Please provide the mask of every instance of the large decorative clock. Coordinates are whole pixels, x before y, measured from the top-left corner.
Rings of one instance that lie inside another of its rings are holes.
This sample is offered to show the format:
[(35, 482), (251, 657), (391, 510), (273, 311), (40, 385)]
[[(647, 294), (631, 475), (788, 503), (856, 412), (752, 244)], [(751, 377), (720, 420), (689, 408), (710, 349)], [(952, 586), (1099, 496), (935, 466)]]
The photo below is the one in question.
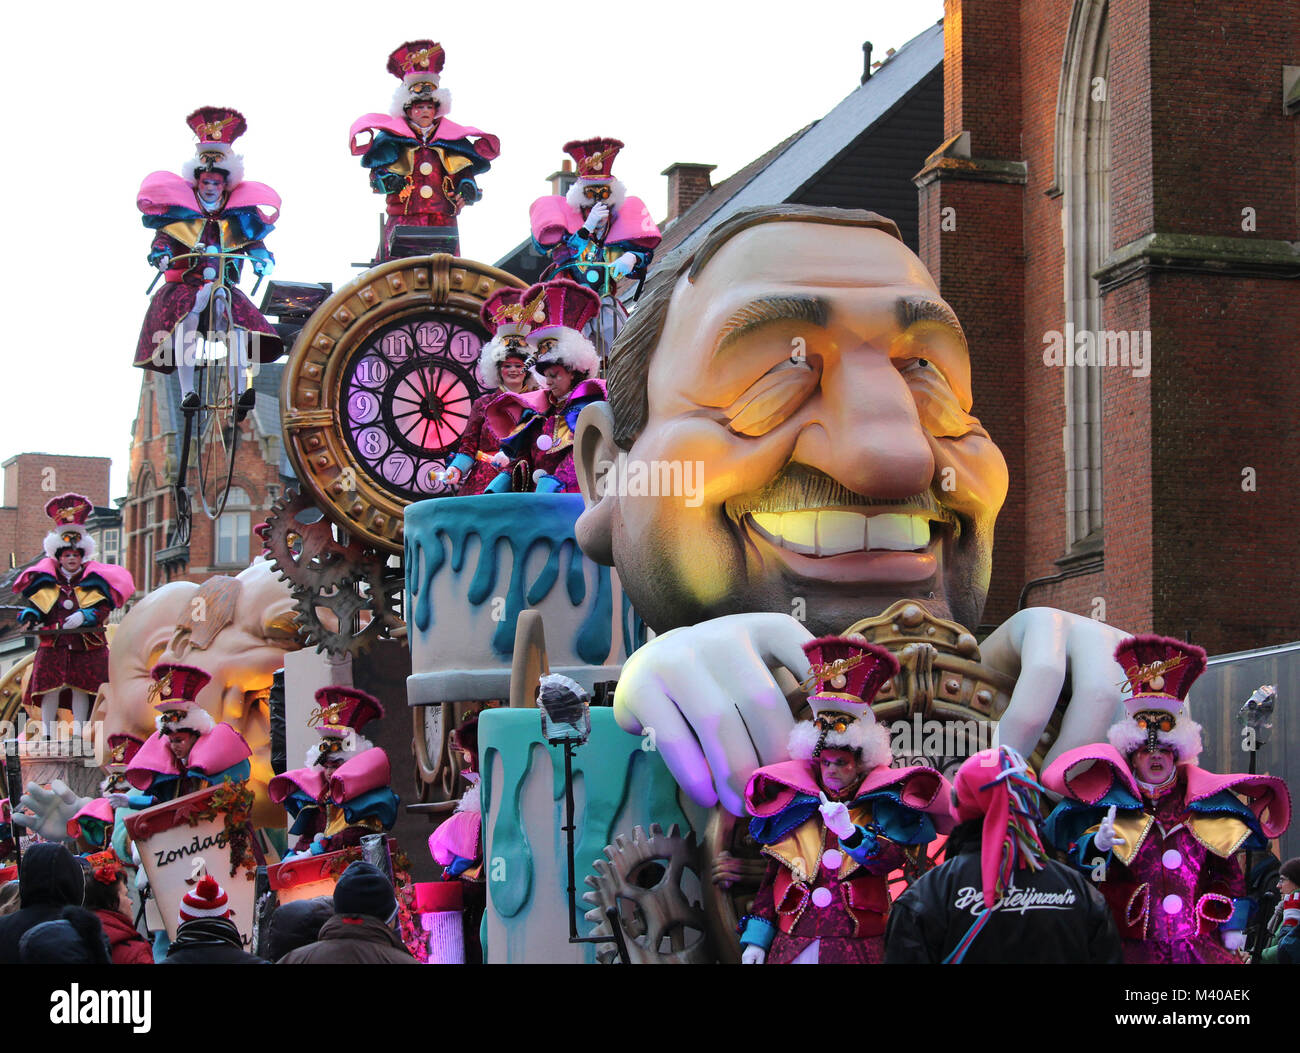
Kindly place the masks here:
[(523, 283), (498, 268), (443, 254), (390, 261), (364, 273), (326, 300), (307, 321), (295, 344), (282, 379), (282, 417), (287, 451), (302, 484), (332, 520), (354, 535), (393, 553), (403, 551), (403, 510), (407, 504), (449, 492), (435, 476), (454, 455), (468, 421), (472, 402), (482, 393), (475, 369), (482, 343), (489, 338), (478, 317), (483, 302), (500, 286), (523, 288)]

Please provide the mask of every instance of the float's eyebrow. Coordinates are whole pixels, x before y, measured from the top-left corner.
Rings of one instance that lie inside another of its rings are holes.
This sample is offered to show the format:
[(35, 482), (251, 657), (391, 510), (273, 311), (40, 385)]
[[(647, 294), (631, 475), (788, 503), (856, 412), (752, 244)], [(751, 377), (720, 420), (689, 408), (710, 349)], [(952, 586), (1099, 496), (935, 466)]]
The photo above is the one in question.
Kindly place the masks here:
[(797, 296), (772, 296), (757, 299), (746, 304), (733, 313), (721, 327), (716, 340), (713, 354), (717, 355), (743, 336), (761, 327), (783, 321), (801, 321), (824, 327), (829, 317), (829, 303), (821, 297)]
[(919, 322), (927, 321), (940, 324), (954, 331), (965, 348), (966, 344), (965, 334), (957, 317), (950, 307), (942, 300), (926, 297), (900, 298), (896, 303), (896, 316), (900, 329), (904, 331)]

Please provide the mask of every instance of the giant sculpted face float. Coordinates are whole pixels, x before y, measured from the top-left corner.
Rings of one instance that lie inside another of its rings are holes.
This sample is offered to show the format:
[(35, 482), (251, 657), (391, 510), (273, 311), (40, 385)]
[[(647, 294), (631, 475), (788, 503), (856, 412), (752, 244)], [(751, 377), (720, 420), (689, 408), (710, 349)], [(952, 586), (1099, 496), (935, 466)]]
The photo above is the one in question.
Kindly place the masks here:
[[(802, 647), (816, 635), (837, 635), (903, 601), (917, 601), (931, 617), (978, 626), (989, 586), (994, 521), (1007, 493), (1008, 475), (1001, 453), (973, 415), (969, 350), (958, 321), (920, 260), (902, 243), (892, 222), (869, 212), (781, 205), (742, 210), (661, 262), (614, 347), (608, 377), (608, 402), (586, 407), (576, 426), (575, 465), (587, 506), (574, 531), (588, 557), (617, 566), (623, 588), (657, 636), (625, 663), (615, 698), (615, 716), (633, 734), (653, 727), (662, 757), (678, 781), (702, 806), (719, 803), (740, 816), (746, 782), (757, 767), (786, 760), (792, 683), (810, 676)], [(968, 654), (1015, 687), (998, 719), (1001, 740), (1028, 756), (1039, 746), (1068, 676), (1071, 700), (1052, 752), (1099, 739), (1112, 721), (1123, 676), (1112, 656), (1123, 631), (1082, 616), (1043, 607), (1019, 611), (979, 645), (965, 632)]]
[[(583, 445), (591, 494), (600, 496), (602, 466), (617, 462), (619, 451), (666, 479), (664, 465), (698, 465), (699, 493), (692, 498), (611, 494), (594, 501), (578, 526), (583, 548), (612, 560), (639, 613), (657, 631), (739, 611), (789, 611), (796, 596), (812, 633), (833, 633), (907, 595), (925, 600), (932, 613), (974, 626), (988, 590), (993, 522), (1007, 492), (1007, 471), (1002, 455), (971, 412), (970, 356), (960, 326), (919, 259), (893, 234), (893, 224), (867, 213), (840, 213), (838, 222), (820, 213), (750, 223), (723, 240), (725, 223), (670, 287), (654, 354), (633, 364), (652, 303), (643, 302), (620, 343), (610, 378), (612, 410), (598, 443), (592, 434)], [(644, 402), (624, 397), (628, 374), (645, 367)]]

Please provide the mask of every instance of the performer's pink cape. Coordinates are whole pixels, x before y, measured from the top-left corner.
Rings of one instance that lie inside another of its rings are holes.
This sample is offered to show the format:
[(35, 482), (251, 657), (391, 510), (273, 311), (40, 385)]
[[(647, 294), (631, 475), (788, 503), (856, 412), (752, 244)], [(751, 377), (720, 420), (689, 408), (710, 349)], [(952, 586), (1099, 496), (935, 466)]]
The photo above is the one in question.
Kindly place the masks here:
[(335, 770), (329, 782), (330, 797), (336, 803), (350, 801), (371, 790), (389, 786), (391, 779), (391, 767), (386, 753), (381, 747), (372, 747), (351, 758)]
[(481, 829), (481, 813), (478, 804), (479, 785), (473, 785), (462, 797), (458, 810), (440, 825), (429, 838), (428, 843), (432, 857), (442, 866), (449, 866), (456, 857), (472, 860), (477, 859), (480, 853)]
[(436, 862), (443, 866), (448, 866), (458, 857), (473, 860), (478, 857), (481, 829), (481, 815), (476, 812), (463, 811), (455, 813), (442, 823), (429, 838), (429, 849)]
[[(200, 736), (192, 748), (186, 762), (186, 769), (214, 775), (235, 765), (251, 756), (251, 750), (244, 738), (232, 727), (225, 723), (218, 723), (207, 733)], [(136, 789), (147, 790), (155, 777), (159, 775), (181, 776), (186, 773), (179, 768), (164, 736), (156, 733), (148, 738), (133, 759), (126, 772), (126, 777)]]
[(101, 797), (91, 801), (80, 809), (67, 823), (67, 831), (70, 837), (77, 837), (80, 833), (80, 823), (83, 818), (96, 819), (110, 825), (114, 819), (114, 808), (107, 798)]
[[(552, 406), (548, 391), (543, 388), (521, 393), (503, 392), (485, 409), (485, 421), (500, 436), (507, 436), (518, 423), (525, 410), (530, 409), (543, 416), (552, 411)], [(587, 379), (576, 385), (568, 397), (569, 403), (594, 398), (604, 401), (606, 394), (602, 382), (597, 379)]]
[[(1043, 786), (1054, 793), (1090, 804), (1098, 803), (1118, 782), (1139, 800), (1141, 795), (1134, 776), (1119, 752), (1108, 743), (1095, 743), (1066, 751), (1044, 769), (1041, 780)], [(1290, 793), (1284, 781), (1275, 777), (1212, 773), (1189, 763), (1178, 766), (1185, 772), (1187, 792), (1186, 805), (1191, 805), (1226, 790), (1245, 797), (1265, 836), (1271, 838), (1279, 836), (1289, 825), (1291, 810)]]
[[(90, 561), (86, 561), (83, 565), (83, 575), (95, 574), (101, 577), (109, 587), (114, 607), (120, 607), (134, 594), (135, 587), (131, 573), (121, 566)], [(52, 557), (45, 557), (21, 573), (15, 581), (13, 588), (15, 592), (21, 592), (30, 583), (33, 578), (41, 574), (48, 574), (60, 581), (59, 565)]]
[[(201, 213), (204, 211), (196, 196), (194, 186), (179, 175), (166, 171), (155, 171), (144, 178), (137, 196), (137, 206), (141, 212), (150, 215), (161, 215), (174, 206)], [(281, 199), (277, 192), (263, 183), (246, 180), (236, 185), (229, 194), (224, 207), (226, 210), (255, 207), (265, 222), (274, 223), (279, 215)]]
[[(382, 130), (403, 138), (413, 138), (411, 126), (403, 119), (394, 117), (390, 114), (368, 113), (354, 121), (349, 132), (351, 154), (358, 156), (364, 154), (371, 146), (371, 136), (358, 143), (358, 137), (364, 133)], [(499, 137), (490, 134), (471, 126), (464, 126), (443, 117), (435, 132), (435, 138), (445, 141), (472, 140), (470, 144), (473, 150), (486, 161), (491, 161), (499, 155)]]
[(307, 767), (288, 771), (273, 777), (268, 784), (268, 795), (274, 803), (282, 804), (296, 789), (314, 800), (320, 799), (326, 787), (325, 779), (321, 770), (315, 767)]
[[(584, 222), (581, 212), (571, 206), (563, 196), (553, 195), (536, 199), (530, 207), (530, 222), (533, 235), (540, 244), (549, 247), (582, 228)], [(610, 230), (606, 237), (607, 242), (632, 242), (643, 248), (654, 248), (660, 243), (661, 235), (644, 203), (636, 196), (628, 196), (619, 207)]]
[[(898, 769), (881, 766), (870, 770), (853, 795), (857, 797), (889, 788), (896, 790), (903, 805), (929, 815), (938, 833), (947, 833), (955, 826), (949, 803), (951, 786), (937, 770), (919, 765)], [(787, 761), (761, 768), (754, 772), (746, 788), (745, 799), (752, 815), (760, 818), (776, 814), (788, 807), (797, 794), (817, 796), (822, 791), (807, 763), (802, 761)]]

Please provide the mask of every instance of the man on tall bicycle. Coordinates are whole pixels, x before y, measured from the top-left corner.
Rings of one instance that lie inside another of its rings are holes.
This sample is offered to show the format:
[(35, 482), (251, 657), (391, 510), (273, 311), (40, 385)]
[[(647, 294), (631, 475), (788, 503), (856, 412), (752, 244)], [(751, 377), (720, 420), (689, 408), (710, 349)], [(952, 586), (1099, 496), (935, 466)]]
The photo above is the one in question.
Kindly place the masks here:
[(233, 142), (247, 129), (244, 117), (233, 109), (203, 106), (186, 117), (198, 140), (195, 157), (183, 164), (181, 175), (160, 170), (145, 177), (136, 200), (145, 226), (156, 232), (148, 259), (164, 275), (164, 285), (151, 299), (137, 345), (134, 365), (166, 374), (177, 369), (182, 389), (182, 408), (192, 413), (201, 403), (193, 382), (198, 336), (225, 342), (231, 390), (236, 396), (236, 419), (241, 421), (254, 404), (254, 393), (250, 385), (253, 363), (275, 361), (284, 351), (280, 336), (237, 285), (246, 258), (259, 278), (269, 274), (275, 261), (261, 240), (273, 229), (280, 207), (280, 196), (265, 184), (243, 180), (243, 158), (232, 151)]

